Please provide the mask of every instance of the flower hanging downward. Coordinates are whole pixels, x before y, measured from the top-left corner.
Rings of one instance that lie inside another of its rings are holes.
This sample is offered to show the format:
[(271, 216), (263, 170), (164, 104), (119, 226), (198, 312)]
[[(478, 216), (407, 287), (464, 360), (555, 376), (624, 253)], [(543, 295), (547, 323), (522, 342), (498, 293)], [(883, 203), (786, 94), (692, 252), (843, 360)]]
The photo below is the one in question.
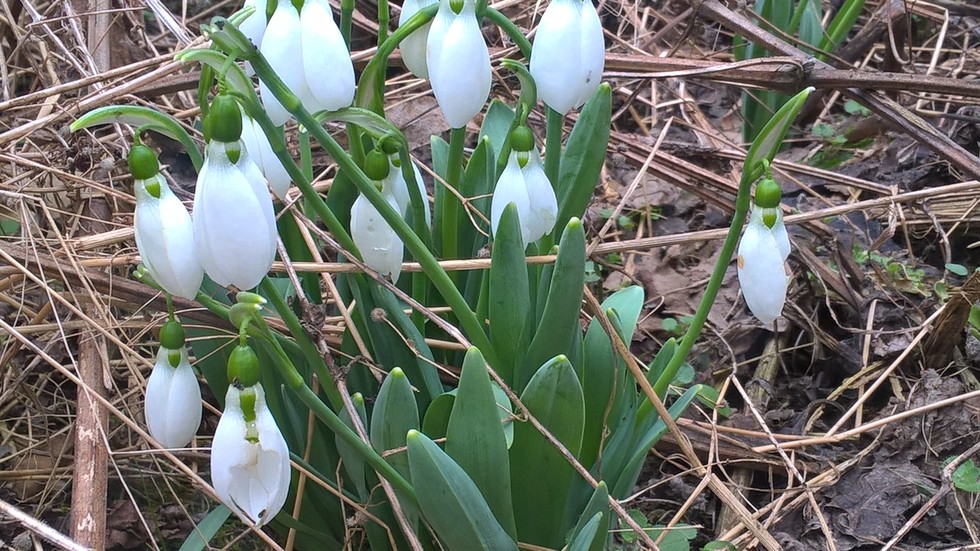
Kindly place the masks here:
[(240, 141), (242, 119), (237, 103), (229, 96), (219, 95), (214, 101), (209, 115), (212, 138), (206, 149), (207, 157), (198, 178), (194, 202), (193, 226), (198, 258), (206, 273), (219, 285), (234, 285), (243, 290), (255, 287), (270, 269), (276, 252), (277, 232), (275, 217), (265, 178)]
[(184, 344), (184, 332), (177, 320), (169, 320), (163, 326), (160, 333), (161, 346), (151, 374), (147, 382), (145, 401), (145, 415), (148, 429), (152, 437), (166, 448), (178, 448), (186, 446), (191, 440), (199, 427), (202, 415), (200, 387), (188, 360), (188, 354)]
[(262, 526), (274, 518), (282, 508), (287, 498), (290, 478), (289, 449), (267, 405), (263, 388), (258, 382), (258, 358), (248, 345), (240, 344), (232, 353), (228, 366), (230, 384), (225, 397), (225, 408), (214, 434), (211, 456), (211, 472), (212, 482), (218, 497), (246, 523)]
[[(412, 73), (421, 78), (429, 78), (426, 59), (426, 46), (432, 22), (430, 21), (403, 39), (399, 46), (404, 64)], [(417, 13), (424, 8), (434, 4), (439, 0), (404, 0), (397, 25), (401, 27)]]
[(558, 211), (557, 198), (550, 181), (545, 173), (538, 153), (534, 145), (533, 136), (528, 128), (522, 125), (517, 127), (511, 135), (512, 151), (507, 163), (496, 184), (491, 204), (491, 227), (495, 235), (504, 210), (509, 203), (515, 203), (521, 227), (523, 246), (535, 242), (551, 232), (556, 222)]
[(452, 128), (462, 128), (478, 113), (482, 110), (488, 98), (491, 85), (491, 72), (489, 52), (476, 17), (474, 0), (441, 0), (441, 4), (430, 29), (427, 42), (427, 68), (433, 93), (446, 119)]
[(278, 198), (285, 199), (291, 179), (283, 165), (275, 154), (268, 138), (258, 123), (242, 112), (242, 129), (241, 140), (250, 157), (254, 160), (269, 183), (269, 186)]
[(779, 206), (781, 194), (778, 184), (767, 176), (757, 185), (755, 203), (750, 214), (750, 218), (739, 245), (737, 256), (738, 277), (743, 295), (750, 310), (763, 325), (770, 327), (775, 319), (780, 315), (786, 298), (788, 283), (784, 265), (790, 251), (790, 244)]
[[(398, 282), (404, 251), (403, 243), (394, 230), (365, 195), (360, 194), (352, 206), (350, 220), (351, 236), (360, 253), (365, 264), (383, 276), (390, 275), (393, 282)], [(365, 173), (373, 180), (380, 183), (381, 194), (391, 207), (404, 216), (408, 205), (408, 190), (403, 178), (399, 178), (400, 170), (393, 168), (385, 154), (378, 150), (373, 150), (368, 154), (365, 166)], [(404, 209), (398, 198), (399, 194), (404, 197)]]
[(159, 172), (159, 167), (155, 153), (144, 145), (135, 144), (130, 151), (129, 161), (134, 180), (136, 207), (134, 216), (135, 238), (142, 262), (153, 279), (168, 293), (188, 299), (194, 299), (203, 280), (203, 269), (197, 258), (191, 218), (183, 204), (172, 192), (163, 176)]
[(600, 84), (604, 65), (604, 44), (601, 23), (591, 0), (553, 0), (546, 10), (537, 28), (530, 60), (530, 71), (536, 83), (538, 95), (549, 107), (562, 114), (581, 106), (590, 98)]
[[(283, 0), (278, 2), (276, 9), (265, 30), (260, 50), (280, 78), (297, 97), (308, 111), (335, 110), (349, 106), (354, 99), (355, 81), (353, 66), (346, 44), (326, 0), (304, 0), (301, 11), (291, 1)], [(279, 127), (290, 118), (290, 114), (273, 95), (264, 82), (260, 82), (260, 94), (270, 118)]]

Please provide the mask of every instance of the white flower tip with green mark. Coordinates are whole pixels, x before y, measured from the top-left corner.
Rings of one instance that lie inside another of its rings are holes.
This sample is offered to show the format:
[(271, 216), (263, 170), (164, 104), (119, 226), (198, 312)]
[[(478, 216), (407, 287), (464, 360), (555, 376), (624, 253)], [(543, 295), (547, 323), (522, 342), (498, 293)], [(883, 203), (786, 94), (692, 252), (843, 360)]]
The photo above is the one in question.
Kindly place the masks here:
[(247, 524), (262, 526), (274, 518), (284, 506), (288, 493), (290, 478), (289, 449), (267, 405), (263, 389), (259, 384), (247, 388), (255, 391), (254, 422), (247, 422), (241, 404), (242, 391), (230, 384), (225, 399), (225, 408), (214, 434), (211, 455), (211, 471), (212, 483), (219, 498)]
[[(145, 399), (145, 414), (147, 427), (151, 435), (165, 448), (180, 448), (186, 446), (196, 433), (201, 421), (202, 412), (200, 387), (189, 362), (186, 349), (181, 347), (177, 352), (161, 346), (157, 359), (147, 383)], [(179, 353), (180, 360), (176, 368), (172, 366), (169, 359), (171, 351)]]
[(600, 84), (604, 67), (605, 47), (601, 23), (591, 0), (553, 0), (546, 10), (539, 23), (533, 43), (529, 69), (536, 83), (538, 95), (546, 105), (563, 114), (584, 104), (592, 95)]
[(738, 278), (743, 295), (751, 312), (765, 327), (770, 327), (775, 319), (780, 316), (786, 297), (788, 282), (784, 266), (783, 246), (788, 254), (788, 235), (784, 245), (780, 243), (781, 238), (776, 236), (780, 230), (785, 234), (785, 228), (780, 217), (773, 229), (769, 227), (763, 222), (761, 208), (753, 207), (749, 222), (744, 232), (738, 249), (737, 258)]
[(433, 93), (446, 119), (452, 128), (462, 128), (478, 113), (482, 110), (488, 98), (491, 85), (491, 72), (489, 52), (475, 15), (475, 2), (467, 0), (458, 14), (453, 11), (448, 0), (442, 0), (439, 10), (432, 23), (427, 40), (427, 68)]
[[(373, 204), (361, 193), (352, 205), (350, 222), (351, 236), (360, 253), (365, 264), (383, 276), (389, 275), (396, 284), (400, 275), (404, 249), (403, 242)], [(392, 192), (384, 192), (383, 196), (396, 212), (401, 208)]]
[[(163, 176), (158, 173), (148, 180), (135, 180), (136, 206), (134, 218), (135, 238), (142, 262), (154, 280), (166, 291), (176, 296), (191, 299), (195, 298), (203, 279), (203, 270), (196, 253), (194, 232), (191, 217), (182, 203), (172, 192)], [(148, 191), (147, 185), (156, 188), (158, 197)]]
[(268, 272), (275, 256), (278, 235), (275, 216), (265, 178), (243, 146), (237, 162), (232, 162), (228, 154), (228, 144), (212, 140), (207, 147), (207, 157), (198, 178), (194, 202), (193, 227), (198, 258), (206, 273), (219, 285), (233, 285), (243, 290), (254, 288)]

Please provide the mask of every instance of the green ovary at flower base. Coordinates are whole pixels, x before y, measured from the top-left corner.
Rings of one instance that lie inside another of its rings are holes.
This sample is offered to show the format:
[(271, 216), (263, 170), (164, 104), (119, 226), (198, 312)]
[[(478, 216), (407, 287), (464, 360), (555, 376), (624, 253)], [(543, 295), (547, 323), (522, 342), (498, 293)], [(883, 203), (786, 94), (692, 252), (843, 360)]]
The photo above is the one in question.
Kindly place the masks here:
[(263, 175), (240, 141), (242, 119), (238, 105), (232, 97), (219, 94), (213, 103), (207, 126), (211, 129), (212, 139), (207, 145), (205, 162), (198, 178), (194, 202), (193, 226), (198, 258), (206, 273), (217, 283), (247, 289), (255, 287), (270, 269), (275, 255), (278, 236), (271, 198)]
[(144, 145), (135, 144), (130, 151), (130, 168), (133, 174), (136, 199), (134, 218), (135, 238), (142, 262), (154, 280), (168, 293), (190, 299), (195, 297), (203, 279), (203, 270), (197, 258), (191, 218), (181, 201), (174, 195), (165, 179), (160, 173), (155, 153)]
[(746, 229), (739, 244), (737, 260), (739, 282), (746, 302), (755, 317), (767, 327), (780, 315), (785, 301), (788, 284), (784, 264), (790, 252), (790, 244), (779, 203), (781, 196), (779, 185), (767, 175), (757, 186), (755, 199)]
[[(278, 75), (309, 111), (336, 110), (350, 105), (354, 98), (355, 85), (353, 65), (346, 45), (326, 0), (305, 0), (300, 11), (290, 0), (281, 0), (278, 4), (262, 35), (260, 50)], [(271, 119), (275, 125), (282, 126), (291, 116), (273, 95), (264, 82), (260, 82), (260, 95)]]

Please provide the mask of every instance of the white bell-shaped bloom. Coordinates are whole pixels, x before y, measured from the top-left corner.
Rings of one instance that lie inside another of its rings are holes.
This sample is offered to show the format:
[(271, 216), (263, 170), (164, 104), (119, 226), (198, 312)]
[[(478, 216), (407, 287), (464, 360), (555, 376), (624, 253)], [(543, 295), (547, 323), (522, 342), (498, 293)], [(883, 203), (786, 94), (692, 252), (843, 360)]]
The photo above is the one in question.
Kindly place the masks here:
[[(194, 204), (193, 226), (198, 258), (206, 273), (217, 283), (224, 286), (231, 284), (243, 290), (254, 288), (269, 271), (276, 252), (277, 232), (275, 217), (265, 178), (244, 147), (240, 147), (240, 143), (229, 144), (213, 140), (207, 145), (207, 157), (198, 178)], [(236, 163), (229, 158), (229, 149), (239, 148), (240, 154)]]
[[(194, 231), (191, 218), (183, 204), (173, 193), (162, 176), (158, 173), (150, 179), (135, 181), (136, 202), (135, 217), (135, 238), (142, 262), (155, 281), (166, 291), (174, 295), (193, 300), (203, 280), (203, 269), (196, 255)], [(157, 196), (149, 192), (147, 185), (158, 190)]]
[[(432, 22), (430, 21), (403, 39), (399, 46), (404, 64), (413, 74), (421, 78), (429, 78), (426, 59), (426, 45)], [(439, 0), (404, 0), (398, 22), (399, 27), (403, 26), (414, 15), (424, 8), (434, 4)]]
[(529, 69), (536, 83), (538, 95), (549, 107), (562, 114), (581, 106), (591, 97), (600, 83), (604, 66), (604, 41), (601, 23), (591, 0), (553, 0), (546, 10), (539, 23), (533, 43)]
[(241, 140), (249, 155), (258, 166), (268, 182), (269, 186), (278, 198), (284, 199), (291, 183), (291, 179), (283, 165), (273, 151), (269, 140), (258, 123), (243, 113)]
[[(186, 446), (194, 436), (200, 424), (202, 415), (200, 387), (189, 362), (186, 347), (175, 350), (161, 346), (151, 374), (147, 382), (145, 412), (147, 426), (151, 435), (162, 445), (167, 448), (180, 448)], [(171, 355), (175, 355), (180, 359), (176, 368), (170, 361)]]
[[(404, 251), (404, 245), (393, 229), (369, 200), (363, 195), (359, 195), (352, 206), (350, 220), (351, 236), (360, 253), (365, 264), (383, 276), (389, 274), (393, 282), (398, 282)], [(393, 193), (383, 191), (382, 195), (397, 212), (401, 208)]]
[(782, 245), (780, 234), (787, 235), (780, 215), (772, 229), (763, 220), (763, 208), (753, 206), (749, 222), (745, 229), (739, 245), (737, 256), (738, 278), (743, 295), (750, 310), (761, 323), (768, 327), (781, 313), (786, 297), (788, 282), (784, 266), (785, 257), (783, 251), (788, 255), (789, 249), (788, 236)]
[(450, 0), (443, 0), (432, 23), (427, 40), (427, 68), (434, 95), (446, 119), (452, 128), (462, 128), (478, 113), (482, 110), (488, 98), (491, 85), (491, 72), (489, 52), (475, 15), (475, 0), (465, 0), (459, 14), (453, 11)]
[[(326, 0), (306, 0), (301, 12), (289, 1), (280, 1), (266, 28), (260, 49), (279, 77), (300, 100), (308, 111), (335, 110), (349, 106), (353, 100), (355, 88), (353, 65), (345, 43)], [(270, 118), (278, 127), (291, 118), (289, 114), (264, 83), (260, 83), (260, 94)]]
[(557, 197), (551, 182), (546, 175), (538, 152), (535, 148), (529, 154), (529, 158), (522, 170), (525, 180), (529, 202), (528, 237), (530, 242), (535, 242), (552, 231), (556, 222), (558, 211)]
[(496, 235), (503, 212), (508, 204), (515, 203), (521, 227), (522, 241), (525, 248), (531, 241), (529, 222), (531, 218), (531, 207), (525, 175), (519, 163), (519, 152), (512, 152), (504, 169), (495, 186), (491, 203), (491, 227), (494, 235)]
[(268, 4), (268, 0), (244, 0), (243, 9), (251, 7), (254, 8), (254, 12), (239, 24), (239, 29), (256, 47), (260, 47), (267, 25), (267, 18), (266, 13)]
[[(387, 177), (382, 180), (382, 192), (393, 196), (398, 206), (399, 211), (403, 217), (406, 215), (411, 205), (411, 198), (408, 185), (401, 169), (389, 160), (389, 173)], [(431, 227), (431, 216), (429, 204), (427, 198), (427, 193), (420, 169), (413, 161), (412, 166), (415, 179), (415, 183), (423, 200), (423, 208), (427, 226)]]
[[(262, 386), (258, 384), (241, 390), (234, 385), (229, 385), (225, 399), (225, 408), (214, 434), (211, 455), (211, 476), (214, 489), (223, 502), (237, 514), (244, 522), (258, 526), (264, 525), (277, 515), (285, 503), (289, 489), (290, 475), (289, 449), (267, 405)], [(242, 406), (242, 394), (254, 392), (254, 421), (247, 421)]]

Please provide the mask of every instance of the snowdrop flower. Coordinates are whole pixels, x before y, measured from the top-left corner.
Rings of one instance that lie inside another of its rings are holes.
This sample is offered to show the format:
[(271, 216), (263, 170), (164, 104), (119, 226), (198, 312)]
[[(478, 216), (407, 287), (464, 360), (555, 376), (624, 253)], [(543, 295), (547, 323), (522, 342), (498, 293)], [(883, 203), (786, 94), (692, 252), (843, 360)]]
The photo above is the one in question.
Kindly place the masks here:
[[(397, 283), (401, 270), (401, 264), (404, 252), (404, 245), (393, 229), (364, 195), (359, 195), (355, 201), (351, 210), (351, 236), (360, 253), (365, 264), (383, 276), (390, 275), (393, 282)], [(383, 197), (395, 210), (399, 210), (400, 206), (392, 193), (383, 193)]]
[[(397, 203), (398, 209), (404, 218), (407, 214), (411, 205), (410, 194), (408, 184), (400, 167), (397, 155), (389, 157), (389, 169), (388, 176), (382, 179), (382, 193), (392, 195)], [(423, 208), (427, 226), (431, 227), (431, 215), (430, 208), (427, 198), (427, 193), (420, 169), (413, 161), (412, 168), (415, 179), (415, 183), (423, 200)]]
[[(291, 1), (281, 0), (278, 4), (265, 30), (260, 49), (262, 53), (281, 79), (309, 111), (334, 110), (349, 106), (353, 100), (355, 88), (353, 65), (346, 45), (326, 0), (305, 0), (300, 12)], [(280, 126), (290, 118), (289, 114), (264, 83), (260, 82), (260, 94), (269, 116), (275, 125)]]
[(591, 0), (552, 0), (541, 19), (533, 43), (529, 69), (536, 83), (538, 95), (549, 107), (562, 114), (581, 106), (591, 97), (600, 83), (604, 66), (604, 44), (602, 27), (596, 10)]
[(153, 438), (166, 448), (178, 448), (186, 446), (197, 432), (202, 416), (200, 387), (188, 360), (188, 354), (184, 344), (183, 330), (178, 322), (171, 320), (164, 324), (160, 336), (161, 346), (151, 374), (147, 382), (145, 414), (148, 429)]
[(195, 297), (203, 279), (203, 270), (197, 258), (191, 218), (183, 204), (173, 193), (160, 173), (156, 156), (148, 147), (137, 143), (130, 151), (129, 161), (135, 182), (136, 205), (134, 218), (135, 238), (142, 262), (154, 280), (168, 293), (188, 299)]
[(291, 179), (283, 165), (273, 151), (269, 140), (257, 122), (250, 118), (243, 111), (242, 118), (242, 129), (241, 140), (249, 155), (259, 167), (268, 182), (269, 186), (279, 199), (284, 199), (291, 183)]
[(260, 46), (267, 26), (267, 15), (266, 15), (268, 4), (267, 0), (244, 0), (243, 9), (251, 7), (254, 8), (254, 12), (239, 24), (239, 29), (256, 47)]
[(769, 327), (781, 313), (785, 301), (788, 285), (784, 264), (790, 252), (790, 244), (779, 207), (780, 192), (779, 185), (767, 177), (757, 186), (755, 203), (752, 208), (750, 219), (740, 242), (737, 255), (738, 278), (743, 295), (750, 310), (763, 325)]
[(552, 231), (558, 214), (557, 198), (550, 181), (545, 173), (538, 153), (533, 144), (533, 137), (527, 127), (519, 126), (510, 137), (513, 149), (504, 170), (496, 183), (491, 204), (491, 224), (495, 235), (505, 207), (510, 203), (515, 203), (520, 221), (524, 246), (537, 241)]
[(237, 104), (231, 97), (219, 95), (212, 104), (213, 138), (207, 145), (205, 162), (198, 177), (194, 203), (193, 227), (198, 258), (206, 273), (219, 285), (234, 285), (241, 289), (249, 289), (256, 286), (270, 269), (276, 252), (277, 238), (276, 221), (265, 178), (240, 141), (241, 117)]
[[(403, 39), (399, 46), (405, 66), (415, 75), (421, 78), (428, 78), (429, 74), (427, 69), (426, 56), (426, 45), (432, 23), (430, 21)], [(398, 22), (399, 27), (403, 26), (413, 16), (424, 8), (434, 4), (439, 0), (404, 0)]]
[(214, 434), (211, 456), (211, 473), (212, 483), (219, 498), (246, 523), (261, 526), (273, 519), (284, 506), (288, 494), (290, 479), (289, 449), (267, 405), (263, 388), (258, 382), (258, 360), (251, 348), (243, 344), (234, 349), (229, 362), (229, 379), (233, 382), (229, 385), (225, 398), (225, 408)]
[(491, 73), (489, 52), (475, 15), (475, 0), (442, 0), (439, 9), (432, 23), (427, 40), (427, 68), (434, 95), (446, 119), (452, 128), (460, 128), (482, 110), (488, 98), (491, 84)]

